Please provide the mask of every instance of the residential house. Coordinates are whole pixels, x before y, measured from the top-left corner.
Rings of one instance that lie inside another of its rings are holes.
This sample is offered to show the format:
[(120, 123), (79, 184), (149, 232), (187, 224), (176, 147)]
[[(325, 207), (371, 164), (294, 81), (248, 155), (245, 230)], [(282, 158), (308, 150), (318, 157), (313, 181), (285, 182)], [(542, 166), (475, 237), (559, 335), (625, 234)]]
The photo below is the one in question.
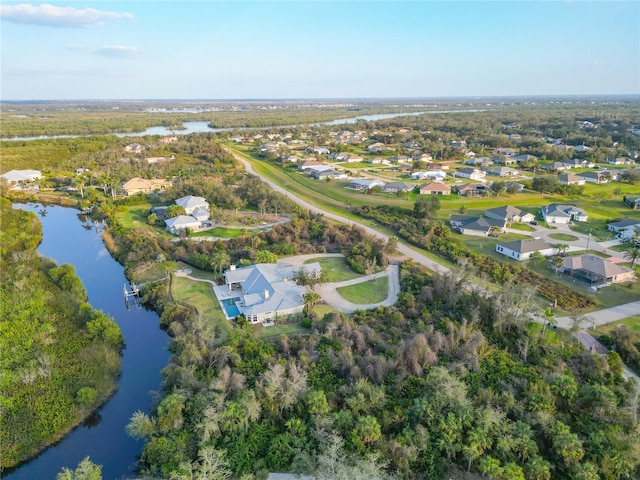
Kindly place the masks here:
[(451, 215), (449, 222), (452, 229), (458, 230), (461, 226), (470, 221), (473, 220), (477, 219), (478, 217), (463, 215), (459, 215), (455, 214), (457, 215)]
[(464, 168), (458, 170), (454, 172), (454, 178), (465, 178), (478, 181), (484, 181), (485, 177), (486, 177), (486, 173), (480, 170), (472, 168)]
[(634, 163), (631, 159), (623, 157), (607, 157), (609, 158), (605, 158), (604, 163), (606, 163), (612, 165), (623, 165), (632, 164)]
[(347, 179), (348, 175), (343, 172), (339, 172), (330, 168), (323, 168), (328, 166), (322, 166), (310, 169), (309, 172), (311, 177), (319, 180), (326, 179), (332, 179), (336, 180), (343, 179)]
[(582, 222), (586, 222), (588, 218), (587, 212), (577, 207), (570, 205), (551, 204), (542, 208), (541, 213), (544, 220), (548, 223), (568, 224), (572, 221)]
[(451, 186), (447, 184), (440, 182), (433, 182), (428, 184), (424, 184), (420, 186), (419, 193), (422, 195), (428, 194), (435, 195), (451, 195)]
[(498, 148), (493, 151), (497, 155), (511, 157), (515, 156), (515, 150), (511, 148)]
[(378, 142), (371, 144), (366, 147), (367, 152), (374, 153), (378, 153), (389, 149), (389, 147), (383, 143), (379, 142)]
[(467, 148), (467, 144), (466, 141), (462, 140), (458, 141), (457, 140), (453, 140), (450, 144), (450, 147), (454, 149), (465, 149)]
[(500, 243), (496, 244), (496, 252), (497, 252), (510, 258), (520, 261), (528, 260), (534, 252), (538, 252), (544, 256), (548, 256), (552, 255), (557, 251), (556, 247), (539, 238), (532, 238), (530, 239), (520, 240), (512, 242)]
[(423, 180), (428, 179), (443, 181), (446, 179), (446, 173), (442, 171), (429, 171), (427, 172), (414, 172), (410, 174), (410, 178), (413, 179)]
[(355, 163), (362, 162), (363, 160), (364, 159), (360, 156), (349, 152), (341, 152), (333, 156), (333, 159), (338, 162)]
[(574, 151), (579, 152), (585, 152), (591, 150), (591, 147), (590, 147), (583, 145), (576, 145), (578, 146), (574, 146)]
[(640, 209), (640, 197), (628, 197), (624, 196), (623, 198), (623, 202), (628, 206), (633, 209)]
[(7, 183), (16, 185), (34, 182), (36, 180), (42, 178), (41, 172), (37, 170), (12, 170), (1, 175), (0, 174), (0, 178), (3, 178)]
[(155, 192), (162, 191), (171, 186), (172, 182), (162, 179), (144, 179), (137, 177), (126, 182), (121, 186), (126, 196), (134, 195), (140, 193), (147, 194)]
[(487, 157), (475, 157), (464, 161), (464, 164), (467, 165), (484, 167), (488, 167), (491, 163), (490, 159)]
[(479, 236), (486, 237), (493, 233), (503, 233), (505, 228), (505, 222), (498, 220), (482, 217), (471, 217), (470, 219), (462, 223), (459, 227), (460, 233), (464, 235)]
[(598, 183), (596, 184), (606, 183), (609, 181), (609, 177), (601, 172), (582, 172), (576, 174), (577, 177), (584, 178), (585, 182), (592, 183)]
[(554, 172), (552, 171), (558, 172), (565, 171), (571, 169), (571, 166), (568, 165), (564, 163), (558, 161), (554, 161), (554, 162), (543, 164), (539, 167), (548, 172)]
[(280, 161), (283, 163), (297, 163), (300, 161), (300, 157), (296, 155), (286, 155), (282, 157), (280, 157)]
[(640, 231), (640, 219), (632, 219), (626, 218), (617, 221), (611, 222), (607, 225), (607, 229), (612, 232), (616, 233), (620, 233), (624, 232), (629, 231), (633, 232)]
[(528, 163), (538, 161), (538, 157), (532, 155), (526, 154), (520, 154), (522, 155), (518, 155), (511, 157), (518, 163)]
[(501, 177), (509, 177), (520, 176), (520, 171), (510, 167), (504, 166), (500, 166), (491, 169), (488, 171), (489, 175)]
[(595, 164), (586, 160), (574, 158), (575, 159), (571, 159), (561, 160), (561, 162), (571, 168), (592, 168), (596, 165)]
[(312, 147), (311, 150), (312, 153), (322, 155), (320, 154), (328, 155), (330, 154), (330, 150), (329, 149), (325, 147), (321, 147), (315, 146), (316, 147)]
[[(284, 266), (276, 264), (260, 264), (239, 268), (232, 265), (224, 274), (226, 290), (222, 296), (227, 298), (221, 301), (221, 305), (226, 300), (231, 301), (239, 313), (244, 315), (247, 321), (253, 324), (263, 323), (271, 325), (278, 318), (286, 318), (303, 312), (305, 303), (304, 295), (307, 291), (306, 287), (299, 285), (293, 280), (302, 267), (310, 274), (319, 275), (322, 270), (318, 262), (299, 266)], [(224, 309), (228, 317), (232, 316)]]
[(382, 192), (387, 193), (409, 192), (413, 190), (416, 186), (416, 185), (412, 183), (398, 182), (390, 182), (381, 187)]
[(560, 184), (565, 185), (584, 185), (586, 181), (585, 178), (571, 173), (563, 174), (558, 175), (558, 179)]
[(468, 184), (457, 187), (457, 193), (464, 196), (471, 197), (477, 197), (485, 195), (491, 192), (491, 189), (487, 185), (474, 183), (475, 184)]
[(413, 162), (413, 158), (406, 155), (399, 155), (395, 156), (391, 156), (389, 159), (391, 163), (405, 164)]
[(189, 195), (175, 200), (176, 204), (183, 207), (187, 215), (190, 215), (197, 210), (204, 210), (209, 211), (209, 203), (202, 197)]
[[(298, 169), (303, 171), (306, 170), (313, 168), (319, 167), (324, 165), (324, 164), (315, 160), (308, 160), (298, 164)], [(330, 168), (329, 166), (326, 167)]]
[(491, 156), (490, 161), (492, 164), (501, 165), (510, 165), (515, 164), (517, 163), (515, 159), (511, 156), (499, 155), (495, 156)]
[(385, 185), (382, 181), (375, 179), (364, 179), (356, 178), (351, 181), (346, 187), (351, 189), (358, 190), (370, 190), (376, 187), (382, 187)]
[(601, 257), (589, 254), (582, 254), (584, 255), (564, 257), (563, 261), (562, 272), (590, 285), (603, 285), (631, 281), (635, 280), (635, 271), (629, 267), (623, 266)]
[(428, 170), (447, 170), (450, 168), (449, 165), (441, 163), (437, 163), (433, 162), (435, 163), (430, 163), (427, 167)]
[(383, 157), (375, 157), (373, 158), (369, 158), (364, 160), (365, 163), (376, 164), (388, 164), (390, 163), (388, 159)]
[(169, 232), (176, 234), (182, 230), (198, 228), (201, 226), (201, 222), (193, 217), (189, 215), (181, 215), (164, 220), (166, 228)]
[(486, 210), (484, 215), (489, 218), (499, 220), (510, 223), (522, 223), (534, 221), (535, 217), (532, 213), (525, 212), (516, 207), (507, 205)]
[(430, 162), (434, 159), (433, 158), (432, 155), (425, 153), (416, 153), (412, 155), (413, 160), (419, 161)]
[(124, 148), (125, 151), (133, 153), (139, 153), (144, 151), (146, 147), (140, 144), (136, 143), (128, 145)]
[(160, 143), (166, 145), (170, 144), (175, 143), (178, 141), (178, 137), (176, 136), (167, 136), (160, 139)]

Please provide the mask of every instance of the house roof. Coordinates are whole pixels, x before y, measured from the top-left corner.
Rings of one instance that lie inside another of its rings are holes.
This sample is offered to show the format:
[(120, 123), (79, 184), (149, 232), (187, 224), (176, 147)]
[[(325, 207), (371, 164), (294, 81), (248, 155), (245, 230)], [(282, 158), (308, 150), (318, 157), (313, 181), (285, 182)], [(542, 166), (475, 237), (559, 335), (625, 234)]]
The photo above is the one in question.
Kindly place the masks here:
[(582, 254), (584, 255), (565, 257), (563, 261), (563, 267), (572, 270), (582, 269), (603, 277), (608, 278), (626, 273), (634, 270), (627, 267), (611, 262), (604, 258), (589, 254)]
[(449, 192), (451, 191), (451, 187), (450, 185), (439, 182), (433, 182), (428, 184), (424, 184), (420, 186), (420, 191), (426, 190), (431, 191), (443, 191)]
[(301, 266), (282, 266), (275, 264), (259, 264), (233, 270), (227, 270), (225, 274), (228, 283), (242, 283), (244, 307), (243, 311), (244, 315), (254, 315), (262, 313), (291, 309), (299, 306), (303, 303), (302, 296), (306, 292), (306, 288), (295, 283), (292, 279), (297, 272), (302, 268), (312, 273), (322, 270), (318, 262)]
[(587, 215), (585, 211), (580, 208), (570, 205), (552, 204), (543, 208), (544, 213), (545, 211), (545, 216), (565, 217), (569, 218), (574, 215), (585, 216)]
[(608, 225), (613, 227), (622, 228), (630, 226), (640, 225), (640, 219), (623, 219), (614, 222), (610, 222)]
[(502, 206), (486, 210), (485, 213), (491, 213), (497, 216), (499, 216), (505, 219), (509, 219), (517, 216), (518, 217), (522, 216), (523, 213), (527, 213), (519, 209), (519, 208), (508, 205)]
[(462, 173), (466, 174), (481, 173), (479, 170), (472, 168), (464, 168), (457, 170), (456, 174), (457, 173)]
[(135, 177), (123, 184), (122, 188), (125, 190), (142, 189), (152, 189), (156, 187), (168, 186), (171, 183), (166, 180), (162, 179), (143, 179), (139, 177)]
[(174, 217), (164, 220), (167, 227), (175, 229), (186, 228), (190, 226), (198, 225), (201, 223), (192, 216), (181, 215)]
[(374, 179), (354, 179), (348, 184), (351, 185), (356, 185), (361, 186), (365, 188), (371, 188), (377, 186), (383, 186), (384, 182)]
[(402, 190), (409, 191), (414, 189), (416, 185), (412, 183), (396, 182), (390, 182), (383, 186), (383, 190)]
[(209, 205), (208, 202), (202, 197), (189, 195), (175, 200), (176, 204), (185, 208), (185, 209), (194, 208), (201, 206), (206, 206), (208, 209)]
[(540, 238), (531, 238), (533, 239), (528, 239), (504, 243), (498, 243), (498, 245), (508, 249), (522, 254), (525, 253), (529, 253), (537, 251), (542, 251), (555, 248), (554, 246), (548, 243), (544, 240)]
[(455, 215), (451, 215), (450, 220), (449, 218), (450, 223), (463, 223), (472, 219), (479, 218), (477, 217), (469, 216), (465, 215), (461, 215), (453, 214)]
[(504, 228), (504, 221), (496, 220), (483, 217), (472, 217), (461, 225), (461, 229), (475, 230), (488, 232), (491, 228), (496, 227)]
[(37, 170), (12, 170), (5, 173), (0, 176), (10, 182), (31, 181), (35, 178), (41, 178), (41, 172)]

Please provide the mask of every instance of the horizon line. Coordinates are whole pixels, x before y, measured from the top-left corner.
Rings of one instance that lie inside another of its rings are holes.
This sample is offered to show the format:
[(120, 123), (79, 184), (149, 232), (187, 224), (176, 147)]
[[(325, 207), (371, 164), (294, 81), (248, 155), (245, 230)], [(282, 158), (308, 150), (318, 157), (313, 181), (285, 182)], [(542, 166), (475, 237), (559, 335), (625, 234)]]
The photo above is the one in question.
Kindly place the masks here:
[(71, 102), (195, 102), (263, 102), (320, 101), (358, 101), (429, 100), (456, 100), (463, 99), (468, 100), (473, 99), (477, 100), (486, 99), (518, 99), (541, 98), (580, 98), (603, 97), (640, 97), (640, 93), (624, 93), (610, 94), (606, 93), (590, 94), (528, 94), (506, 95), (479, 95), (457, 96), (438, 96), (426, 97), (414, 96), (400, 97), (386, 96), (376, 97), (268, 97), (226, 98), (122, 98), (104, 99), (96, 98), (74, 99), (0, 99), (0, 104), (4, 103)]

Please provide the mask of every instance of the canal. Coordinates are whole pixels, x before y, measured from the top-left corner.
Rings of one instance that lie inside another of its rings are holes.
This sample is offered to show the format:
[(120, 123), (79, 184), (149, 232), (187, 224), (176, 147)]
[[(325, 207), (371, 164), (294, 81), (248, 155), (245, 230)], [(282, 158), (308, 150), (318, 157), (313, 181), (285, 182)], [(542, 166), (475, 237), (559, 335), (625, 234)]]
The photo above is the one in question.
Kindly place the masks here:
[(59, 264), (67, 263), (74, 266), (77, 274), (86, 287), (90, 305), (111, 315), (121, 327), (125, 341), (122, 359), (122, 369), (118, 390), (92, 418), (74, 430), (56, 445), (45, 450), (37, 457), (10, 472), (5, 472), (1, 478), (9, 480), (55, 479), (56, 474), (65, 466), (74, 469), (84, 457), (89, 456), (93, 462), (102, 465), (103, 480), (114, 480), (133, 476), (143, 443), (129, 438), (125, 431), (125, 427), (133, 413), (138, 410), (148, 412), (161, 390), (161, 371), (169, 362), (168, 335), (160, 329), (157, 313), (133, 306), (127, 311), (122, 292), (123, 284), (128, 283), (122, 266), (113, 259), (105, 247), (100, 234), (91, 224), (81, 222), (77, 210), (49, 205), (44, 216), (42, 206), (30, 204), (13, 206), (38, 213), (43, 225), (43, 240), (38, 249), (41, 255), (51, 258)]

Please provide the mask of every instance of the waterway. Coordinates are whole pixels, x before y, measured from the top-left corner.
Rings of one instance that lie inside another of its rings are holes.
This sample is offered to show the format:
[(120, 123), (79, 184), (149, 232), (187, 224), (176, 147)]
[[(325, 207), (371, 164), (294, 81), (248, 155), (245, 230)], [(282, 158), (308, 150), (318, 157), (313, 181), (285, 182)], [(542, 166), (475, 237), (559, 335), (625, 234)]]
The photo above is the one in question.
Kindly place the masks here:
[(61, 135), (25, 137), (2, 138), (1, 141), (24, 141), (48, 139), (69, 138), (74, 138), (105, 135), (111, 135), (121, 137), (138, 137), (154, 135), (185, 135), (195, 133), (252, 130), (265, 130), (273, 128), (297, 128), (305, 125), (312, 126), (320, 126), (324, 125), (331, 126), (355, 123), (359, 121), (374, 121), (407, 116), (416, 116), (426, 114), (451, 113), (471, 113), (480, 112), (484, 110), (441, 110), (437, 111), (384, 114), (364, 115), (359, 116), (309, 124), (281, 125), (276, 125), (269, 127), (257, 127), (253, 128), (247, 127), (219, 128), (213, 128), (209, 127), (209, 122), (205, 121), (183, 122), (184, 129), (176, 130), (161, 126), (155, 126), (147, 128), (144, 132), (106, 134), (78, 135)]
[[(81, 222), (77, 210), (55, 206), (47, 206), (45, 216), (39, 215), (43, 225), (43, 240), (38, 250), (41, 255), (52, 258), (59, 264), (67, 263), (73, 265), (87, 290), (89, 302), (93, 307), (111, 315), (121, 327), (125, 341), (122, 359), (122, 371), (117, 391), (88, 423), (78, 427), (56, 445), (49, 448), (37, 457), (13, 471), (2, 476), (5, 480), (26, 480), (55, 479), (56, 474), (64, 467), (74, 468), (84, 457), (89, 456), (93, 462), (102, 465), (103, 480), (114, 480), (133, 476), (135, 472), (136, 458), (141, 453), (142, 443), (127, 436), (125, 427), (133, 413), (138, 410), (148, 412), (156, 396), (155, 392), (161, 393), (161, 371), (169, 362), (168, 335), (160, 329), (157, 313), (133, 306), (127, 311), (122, 292), (123, 284), (127, 282), (123, 268), (111, 256), (105, 247), (100, 235), (91, 224)], [(43, 209), (40, 205), (14, 205), (14, 207), (38, 213)]]

